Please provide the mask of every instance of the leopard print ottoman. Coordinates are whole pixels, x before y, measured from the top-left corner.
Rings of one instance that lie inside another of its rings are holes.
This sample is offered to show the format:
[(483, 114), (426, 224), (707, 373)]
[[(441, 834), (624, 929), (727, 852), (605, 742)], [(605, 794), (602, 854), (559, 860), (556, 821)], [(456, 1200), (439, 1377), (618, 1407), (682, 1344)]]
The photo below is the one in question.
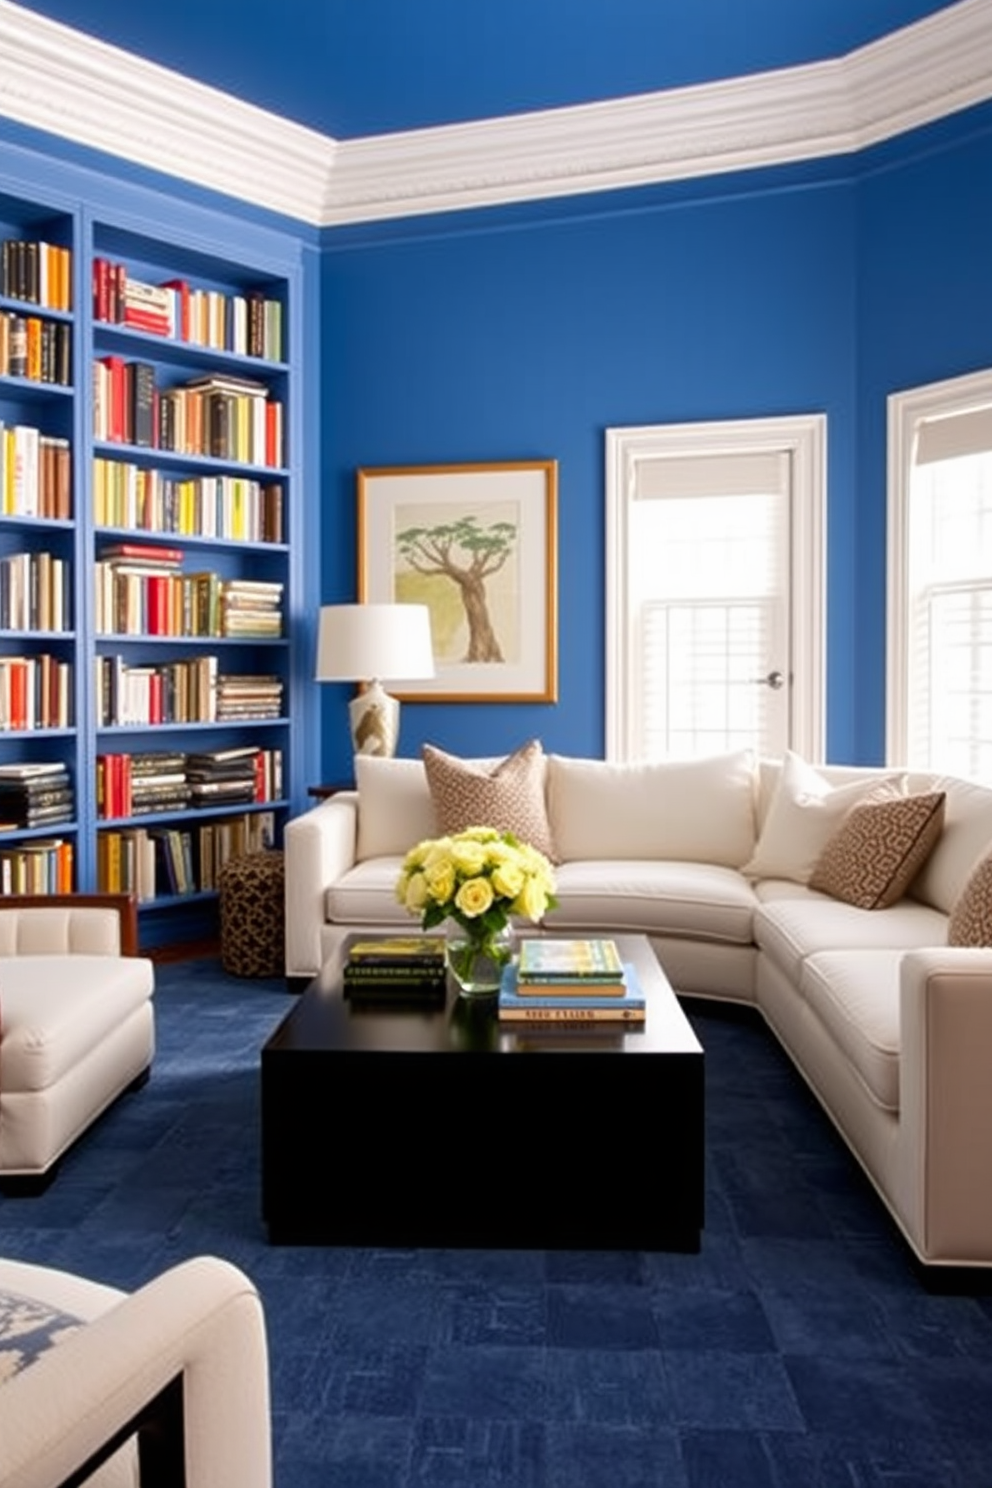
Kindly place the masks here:
[(284, 906), (285, 884), (284, 856), (281, 851), (263, 850), (231, 859), (222, 868), (219, 876), (221, 953), (222, 966), (230, 974), (243, 977), (267, 977), (283, 975), (285, 966), (284, 935)]

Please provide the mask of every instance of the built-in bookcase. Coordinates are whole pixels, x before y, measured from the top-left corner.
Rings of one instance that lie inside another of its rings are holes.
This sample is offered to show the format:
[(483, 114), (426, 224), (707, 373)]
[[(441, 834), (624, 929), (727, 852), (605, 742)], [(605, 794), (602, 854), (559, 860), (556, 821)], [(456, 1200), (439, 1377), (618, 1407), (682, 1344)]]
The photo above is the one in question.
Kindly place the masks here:
[[(0, 554), (0, 885), (12, 892), (125, 887), (138, 891), (146, 941), (168, 938), (168, 918), (184, 908), (203, 921), (216, 909), (218, 869), (231, 853), (280, 842), (284, 822), (305, 793), (300, 737), (309, 711), (292, 695), (300, 686), (291, 628), (303, 605), (299, 390), (301, 269), (292, 243), (284, 255), (245, 252), (237, 228), (217, 219), (217, 237), (176, 227), (176, 217), (109, 212), (83, 199), (57, 210), (11, 192), (0, 196), (0, 240), (9, 244), (0, 263), (0, 413), (3, 461)], [(38, 326), (31, 327), (30, 366), (23, 358), (27, 319), (45, 326), (43, 375)]]

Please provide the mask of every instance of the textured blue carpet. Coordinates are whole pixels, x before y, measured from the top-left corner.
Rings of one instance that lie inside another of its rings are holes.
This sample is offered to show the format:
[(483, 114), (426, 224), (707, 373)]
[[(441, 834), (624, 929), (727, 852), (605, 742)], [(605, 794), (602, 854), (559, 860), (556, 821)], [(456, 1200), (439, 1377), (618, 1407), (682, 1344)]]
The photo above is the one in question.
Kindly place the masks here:
[[(695, 1004), (689, 1010), (707, 1053), (707, 1219), (700, 1255), (269, 1248), (259, 1218), (258, 1054), (264, 1039), (291, 1005), (281, 983), (230, 979), (210, 960), (157, 968), (158, 1054), (150, 1085), (120, 1102), (72, 1151), (46, 1195), (0, 1199), (0, 1250), (131, 1288), (178, 1259), (205, 1251), (231, 1258), (252, 1276), (264, 1297), (270, 1341), (277, 1488), (988, 1488), (992, 1483), (992, 1300), (980, 1295), (933, 1296), (923, 1288), (897, 1235), (854, 1163), (761, 1023)], [(314, 1155), (333, 1186), (335, 1132), (314, 1132)], [(644, 1183), (652, 1183), (652, 1132), (644, 1132)], [(621, 1111), (603, 1114), (630, 1141)], [(506, 1165), (507, 1202), (513, 1202), (513, 1167)]]

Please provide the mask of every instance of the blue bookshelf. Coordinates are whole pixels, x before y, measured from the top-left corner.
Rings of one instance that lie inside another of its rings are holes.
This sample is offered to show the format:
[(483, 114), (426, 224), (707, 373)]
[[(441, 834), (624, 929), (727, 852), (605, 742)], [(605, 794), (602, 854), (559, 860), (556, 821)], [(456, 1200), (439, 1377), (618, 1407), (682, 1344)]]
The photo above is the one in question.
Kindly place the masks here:
[[(100, 190), (92, 173), (60, 166), (48, 172), (0, 170), (0, 240), (47, 244), (44, 281), (57, 301), (50, 307), (22, 302), (21, 258), (8, 251), (0, 312), (17, 330), (25, 315), (60, 327), (45, 334), (70, 371), (65, 385), (22, 375), (20, 363), (0, 369), (0, 432), (17, 467), (0, 490), (0, 783), (32, 764), (63, 765), (72, 791), (72, 816), (47, 826), (7, 820), (0, 834), (0, 884), (9, 892), (66, 888), (127, 887), (138, 890), (142, 940), (148, 945), (213, 926), (218, 868), (228, 853), (280, 842), (286, 819), (304, 806), (315, 753), (313, 693), (302, 656), (314, 599), (303, 531), (303, 425), (304, 275), (300, 241), (139, 187)], [(253, 750), (261, 761), (251, 787), (202, 781), (183, 799), (122, 788), (138, 761), (191, 754), (214, 755)], [(21, 445), (10, 432), (24, 429), (29, 468), (44, 441), (46, 482), (62, 480), (55, 496), (25, 491)], [(171, 875), (168, 840), (185, 840), (187, 875), (181, 884)], [(37, 253), (31, 249), (30, 287), (37, 290)], [(44, 861), (46, 840), (69, 844)], [(41, 718), (38, 697), (61, 708)], [(113, 757), (113, 796), (108, 796), (107, 757)], [(49, 175), (61, 189), (38, 189)]]

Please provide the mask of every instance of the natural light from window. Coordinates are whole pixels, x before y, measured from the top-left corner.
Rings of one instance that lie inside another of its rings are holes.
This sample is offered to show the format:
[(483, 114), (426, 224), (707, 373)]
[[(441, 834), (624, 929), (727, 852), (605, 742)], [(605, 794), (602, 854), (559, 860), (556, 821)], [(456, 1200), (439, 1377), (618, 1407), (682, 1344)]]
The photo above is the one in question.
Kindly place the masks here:
[(895, 395), (890, 400), (888, 754), (891, 763), (992, 782), (992, 373), (983, 373)]

